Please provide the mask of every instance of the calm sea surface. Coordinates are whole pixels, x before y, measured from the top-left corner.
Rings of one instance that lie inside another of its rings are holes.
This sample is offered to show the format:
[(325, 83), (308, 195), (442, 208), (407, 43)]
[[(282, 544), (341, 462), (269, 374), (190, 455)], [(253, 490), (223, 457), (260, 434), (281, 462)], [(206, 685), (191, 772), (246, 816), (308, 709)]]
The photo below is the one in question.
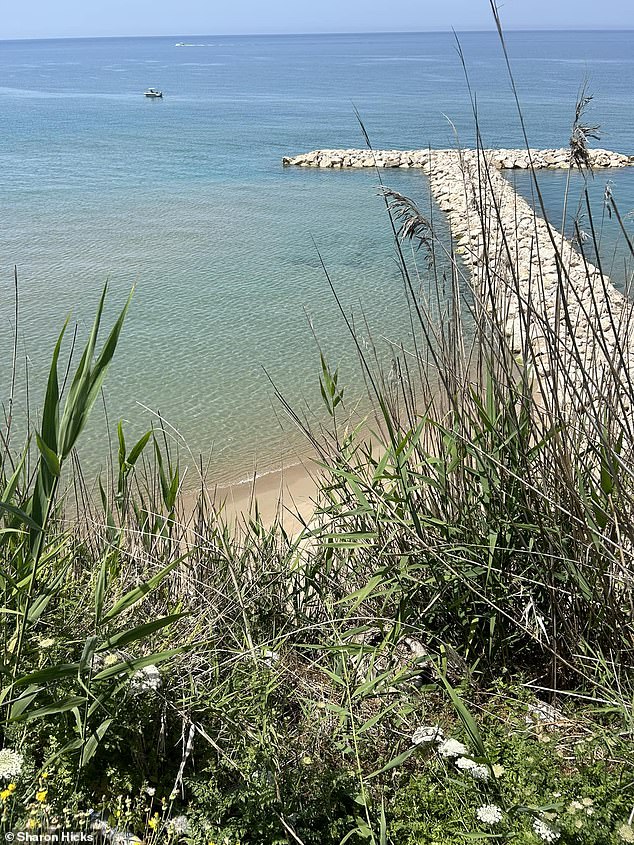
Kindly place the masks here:
[[(320, 264), (318, 248), (344, 304), (364, 334), (373, 334), (387, 361), (391, 343), (409, 342), (407, 309), (375, 173), (281, 168), (281, 156), (316, 148), (364, 146), (354, 109), (358, 108), (375, 148), (441, 147), (473, 144), (474, 123), (461, 64), (451, 34), (427, 34), (249, 37), (187, 37), (0, 42), (0, 199), (0, 391), (5, 401), (9, 391), (13, 265), (18, 264), (20, 279), (20, 409), (25, 408), (24, 369), (28, 359), (31, 406), (37, 407), (53, 339), (69, 311), (84, 334), (105, 279), (110, 280), (110, 314), (135, 284), (133, 305), (105, 393), (110, 421), (122, 418), (130, 440), (150, 425), (157, 410), (179, 432), (191, 453), (210, 459), (210, 477), (222, 484), (291, 460), (302, 440), (284, 416), (268, 376), (292, 405), (310, 417), (319, 407), (319, 346), (339, 369), (351, 400), (362, 396), (360, 372)], [(602, 124), (601, 146), (634, 154), (634, 34), (627, 32), (509, 33), (508, 43), (532, 147), (566, 146), (578, 88), (586, 77), (594, 97), (589, 122)], [(472, 33), (459, 36), (477, 101), (482, 137), (488, 146), (522, 146), (523, 138), (495, 35)], [(634, 172), (598, 173), (590, 188), (598, 215), (607, 180), (625, 216), (634, 206)], [(428, 206), (426, 180), (419, 172), (385, 171), (385, 183)], [(616, 245), (616, 223), (606, 219), (602, 245), (616, 277), (623, 278), (623, 250)], [(552, 216), (561, 218), (562, 174), (545, 173), (541, 181)], [(84, 446), (85, 460), (96, 467), (104, 457), (103, 421), (96, 420)], [(148, 85), (163, 89), (163, 101), (149, 101), (141, 94)], [(517, 189), (529, 196), (529, 181), (517, 175)], [(432, 284), (421, 268), (422, 290)]]

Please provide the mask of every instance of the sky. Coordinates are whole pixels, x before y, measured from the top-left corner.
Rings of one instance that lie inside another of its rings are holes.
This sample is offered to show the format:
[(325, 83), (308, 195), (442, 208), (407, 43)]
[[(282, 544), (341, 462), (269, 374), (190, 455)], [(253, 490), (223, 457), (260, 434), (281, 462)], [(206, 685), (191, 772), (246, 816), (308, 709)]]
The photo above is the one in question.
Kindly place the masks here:
[[(0, 18), (0, 39), (93, 36), (158, 35), (195, 35), (402, 31), (491, 29), (493, 21), (488, 0), (401, 0), (397, 4), (379, 0), (322, 0), (306, 3), (283, 0), (145, 0), (2, 0), (3, 9)], [(634, 29), (634, 0), (502, 0), (498, 5), (505, 29)]]

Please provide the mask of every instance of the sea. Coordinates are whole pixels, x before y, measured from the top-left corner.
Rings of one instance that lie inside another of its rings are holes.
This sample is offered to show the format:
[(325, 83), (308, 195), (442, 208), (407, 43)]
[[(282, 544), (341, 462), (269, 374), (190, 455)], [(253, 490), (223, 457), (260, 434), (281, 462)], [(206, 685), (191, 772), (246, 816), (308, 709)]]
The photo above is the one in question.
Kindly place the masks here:
[[(337, 374), (346, 407), (361, 416), (372, 409), (355, 346), (333, 293), (356, 332), (361, 349), (377, 348), (377, 361), (388, 370), (395, 353), (412, 351), (411, 322), (389, 222), (376, 172), (283, 168), (282, 157), (318, 148), (364, 147), (364, 131), (376, 149), (473, 146), (477, 124), (485, 147), (522, 147), (526, 142), (499, 40), (494, 32), (253, 36), (204, 36), (0, 41), (0, 395), (6, 411), (12, 383), (13, 340), (17, 330), (17, 362), (14, 392), (14, 443), (27, 418), (36, 426), (53, 344), (69, 314), (65, 357), (85, 339), (103, 286), (108, 282), (107, 323), (135, 289), (122, 338), (79, 454), (91, 473), (106, 468), (116, 423), (121, 419), (128, 444), (161, 420), (184, 467), (204, 466), (207, 481), (221, 486), (298, 461), (309, 447), (288, 409), (316, 430), (326, 419), (320, 392), (321, 354)], [(581, 87), (593, 95), (585, 122), (601, 126), (599, 146), (634, 155), (634, 32), (507, 32), (507, 47), (528, 141), (532, 147), (566, 147)], [(615, 197), (625, 229), (634, 236), (634, 169), (597, 172), (588, 182), (605, 267), (622, 286), (628, 275), (628, 252), (604, 203), (606, 189)], [(418, 170), (383, 171), (383, 184), (414, 200), (446, 229), (441, 213), (431, 207), (426, 179)], [(566, 174), (548, 171), (539, 176), (551, 220), (561, 223)], [(416, 279), (421, 298), (434, 297), (439, 277), (420, 259)], [(568, 209), (577, 210), (584, 180), (573, 177)], [(531, 196), (529, 175), (512, 173), (518, 192)], [(163, 99), (151, 100), (142, 94), (150, 85), (163, 91)], [(19, 309), (15, 320), (14, 266), (18, 273)]]

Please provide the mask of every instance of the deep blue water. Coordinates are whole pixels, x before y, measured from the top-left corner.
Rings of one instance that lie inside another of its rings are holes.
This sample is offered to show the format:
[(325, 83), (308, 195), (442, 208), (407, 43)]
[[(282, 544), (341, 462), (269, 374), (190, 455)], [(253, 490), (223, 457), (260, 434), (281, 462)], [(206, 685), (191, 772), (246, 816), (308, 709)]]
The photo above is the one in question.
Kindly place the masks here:
[[(316, 243), (346, 307), (384, 346), (408, 340), (407, 309), (374, 173), (281, 168), (281, 156), (319, 147), (363, 147), (356, 107), (376, 148), (443, 147), (474, 142), (474, 119), (454, 36), (444, 33), (416, 34), (102, 39), (0, 42), (0, 159), (2, 211), (0, 230), (0, 393), (7, 397), (12, 325), (12, 267), (18, 264), (21, 290), (20, 361), (28, 360), (33, 405), (45, 375), (52, 340), (70, 309), (84, 332), (104, 280), (110, 279), (112, 308), (135, 283), (134, 302), (106, 391), (110, 420), (124, 417), (130, 437), (141, 432), (157, 409), (183, 436), (192, 454), (211, 455), (211, 477), (222, 482), (289, 460), (301, 441), (283, 415), (264, 370), (300, 411), (319, 406), (319, 343), (341, 371), (352, 399), (362, 395), (358, 366), (320, 266)], [(585, 77), (594, 96), (589, 119), (602, 125), (601, 146), (634, 154), (634, 36), (631, 32), (508, 33), (508, 44), (531, 146), (566, 146), (577, 93)], [(497, 39), (491, 32), (459, 35), (477, 105), (481, 133), (487, 146), (523, 146), (522, 133)], [(608, 176), (625, 216), (634, 206), (633, 174), (613, 171), (597, 175), (592, 194), (598, 210)], [(385, 172), (386, 183), (428, 205), (425, 179), (419, 172)], [(560, 213), (561, 174), (543, 174), (542, 186), (552, 214)], [(103, 453), (98, 424), (84, 450), (91, 463)], [(149, 101), (141, 95), (148, 85), (163, 89), (163, 101)], [(612, 255), (616, 229), (608, 220), (604, 242)], [(421, 266), (423, 289), (432, 284)], [(197, 46), (176, 47), (183, 39)], [(529, 191), (519, 176), (518, 190)]]

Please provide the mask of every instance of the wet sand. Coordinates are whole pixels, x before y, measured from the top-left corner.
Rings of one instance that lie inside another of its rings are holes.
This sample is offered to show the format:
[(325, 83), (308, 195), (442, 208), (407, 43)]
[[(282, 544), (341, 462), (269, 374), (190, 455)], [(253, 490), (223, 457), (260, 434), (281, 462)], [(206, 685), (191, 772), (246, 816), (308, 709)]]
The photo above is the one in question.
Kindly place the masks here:
[(318, 486), (317, 480), (318, 468), (311, 460), (307, 459), (302, 463), (270, 472), (249, 481), (244, 481), (225, 488), (218, 488), (216, 502), (225, 501), (225, 514), (231, 518), (245, 518), (253, 512), (256, 501), (263, 522), (267, 526), (271, 525), (277, 516), (286, 530), (291, 533), (296, 533), (311, 517), (315, 507), (314, 501)]
[[(315, 499), (318, 488), (319, 468), (311, 458), (305, 458), (300, 462), (228, 485), (205, 489), (207, 499), (229, 524), (243, 525), (255, 511), (256, 502), (262, 523), (268, 527), (277, 519), (288, 533), (296, 535), (310, 519), (315, 508)], [(185, 513), (192, 513), (200, 496), (200, 489), (190, 489), (182, 493)]]

